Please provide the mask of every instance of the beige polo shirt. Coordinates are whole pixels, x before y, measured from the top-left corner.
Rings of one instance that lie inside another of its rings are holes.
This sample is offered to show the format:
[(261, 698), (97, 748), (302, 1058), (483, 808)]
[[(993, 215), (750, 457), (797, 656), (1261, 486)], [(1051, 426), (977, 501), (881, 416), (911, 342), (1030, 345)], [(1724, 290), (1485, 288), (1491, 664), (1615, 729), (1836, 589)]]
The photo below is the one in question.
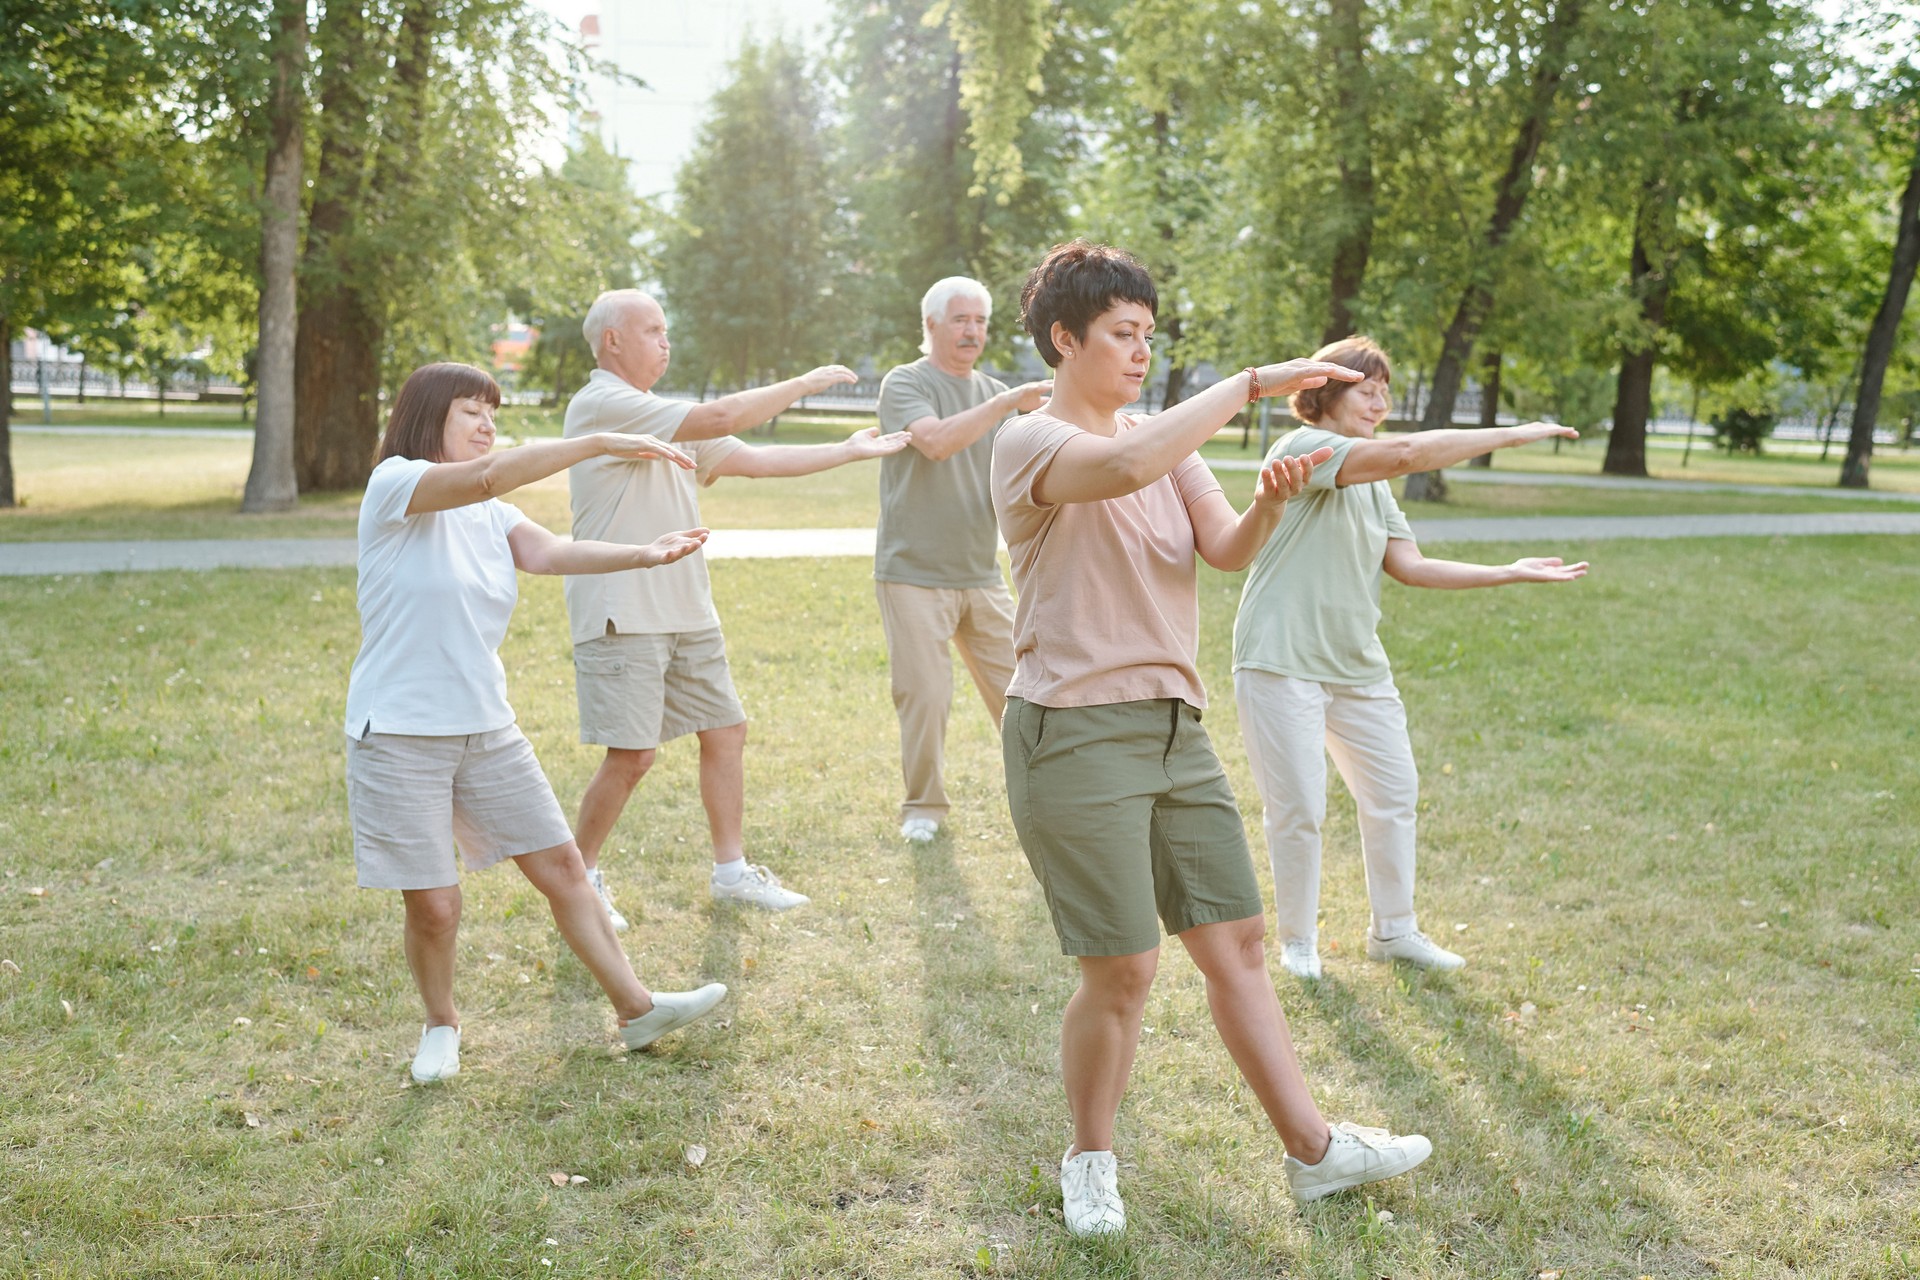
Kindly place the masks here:
[(1222, 488), (1198, 453), (1188, 456), (1168, 475), (1124, 497), (1089, 503), (1042, 504), (1033, 492), (1060, 448), (1083, 429), (1042, 412), (1014, 419), (1000, 428), (993, 452), (993, 504), (1009, 550), (1017, 599), (1014, 639), (1016, 670), (1007, 694), (1054, 709), (1174, 697), (1202, 709), (1207, 697), (1197, 670), (1198, 627), (1196, 545), (1189, 507)]
[[(939, 462), (910, 447), (882, 459), (874, 577), (878, 580), (931, 588), (972, 589), (1004, 586), (997, 560), (998, 542), (990, 490), (991, 462), (996, 425), (968, 447)], [(963, 379), (940, 370), (928, 357), (892, 369), (883, 379), (877, 411), (882, 432), (896, 432), (925, 417), (945, 419), (980, 405), (1006, 389), (1005, 384), (976, 370)]]
[[(694, 472), (662, 461), (594, 458), (569, 469), (573, 538), (636, 545), (647, 543), (664, 534), (701, 526), (697, 489), (712, 482), (716, 465), (744, 445), (732, 436), (677, 445), (696, 460)], [(704, 550), (668, 566), (605, 574), (569, 576), (564, 581), (573, 644), (613, 631), (623, 634), (670, 634), (718, 628)], [(609, 371), (596, 369), (567, 407), (563, 429), (566, 437), (608, 431), (648, 434), (671, 442), (693, 405), (637, 389)]]

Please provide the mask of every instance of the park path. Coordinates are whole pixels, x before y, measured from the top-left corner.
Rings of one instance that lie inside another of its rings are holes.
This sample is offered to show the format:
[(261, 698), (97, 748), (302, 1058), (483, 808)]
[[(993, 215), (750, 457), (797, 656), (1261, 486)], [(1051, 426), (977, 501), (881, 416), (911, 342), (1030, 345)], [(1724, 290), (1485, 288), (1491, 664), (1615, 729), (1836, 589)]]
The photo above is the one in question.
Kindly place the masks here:
[[(1626, 477), (1592, 474), (1549, 473), (1456, 467), (1445, 471), (1447, 482), (1537, 487), (1558, 487), (1597, 490), (1624, 490), (1693, 493), (1731, 493), (1748, 495), (1813, 497), (1863, 501), (1920, 504), (1920, 492), (1843, 489), (1838, 487), (1792, 486), (1740, 482)], [(1262, 464), (1257, 460), (1207, 458), (1210, 467), (1217, 471), (1258, 471)]]
[[(1601, 540), (1724, 537), (1788, 537), (1873, 534), (1920, 535), (1920, 512), (1839, 512), (1810, 514), (1740, 514), (1661, 516), (1543, 516), (1420, 520), (1413, 527), (1421, 543), (1524, 542), (1543, 553), (1575, 554), (1582, 544)], [(352, 567), (356, 562), (356, 543), (350, 539), (280, 539), (24, 542), (0, 543), (0, 576), (36, 576), (101, 572), (265, 568)], [(706, 552), (711, 559), (870, 557), (875, 553), (873, 529), (832, 529), (716, 530)]]

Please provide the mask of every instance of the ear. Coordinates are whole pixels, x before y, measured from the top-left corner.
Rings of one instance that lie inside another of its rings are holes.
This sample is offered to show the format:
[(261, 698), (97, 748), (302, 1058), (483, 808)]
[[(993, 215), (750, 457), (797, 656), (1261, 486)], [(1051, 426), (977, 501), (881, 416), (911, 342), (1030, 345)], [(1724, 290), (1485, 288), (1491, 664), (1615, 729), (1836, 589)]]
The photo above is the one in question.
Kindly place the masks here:
[(1058, 320), (1050, 325), (1049, 336), (1055, 348), (1061, 355), (1063, 359), (1071, 356), (1077, 346), (1077, 340), (1068, 327)]

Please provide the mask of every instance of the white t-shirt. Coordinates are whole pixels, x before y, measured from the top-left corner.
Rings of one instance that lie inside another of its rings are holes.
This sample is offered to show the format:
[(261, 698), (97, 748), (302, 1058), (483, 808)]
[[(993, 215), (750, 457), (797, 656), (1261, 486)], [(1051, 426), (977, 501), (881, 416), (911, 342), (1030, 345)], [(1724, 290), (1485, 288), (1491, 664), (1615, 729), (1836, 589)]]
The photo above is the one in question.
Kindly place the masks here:
[(516, 721), (507, 699), (504, 669), (497, 655), (517, 600), (517, 575), (507, 534), (526, 518), (516, 507), (495, 499), (443, 511), (407, 515), (407, 509), (417, 484), (433, 462), (389, 457), (372, 471), (360, 509), (358, 528), (358, 600), (363, 639), (350, 676), (345, 729), (356, 740), (369, 732), (429, 736), (467, 735), (505, 728)]
[[(733, 436), (677, 444), (695, 459), (696, 469), (690, 472), (665, 461), (594, 458), (569, 469), (573, 538), (633, 545), (646, 544), (664, 534), (701, 526), (697, 489), (712, 482), (717, 463), (745, 445)], [(614, 632), (622, 634), (676, 634), (718, 628), (704, 551), (697, 551), (676, 563), (639, 572), (568, 576), (564, 581), (573, 644)], [(670, 443), (694, 405), (641, 391), (609, 371), (596, 369), (568, 405), (564, 422), (565, 437), (609, 431), (651, 435)]]

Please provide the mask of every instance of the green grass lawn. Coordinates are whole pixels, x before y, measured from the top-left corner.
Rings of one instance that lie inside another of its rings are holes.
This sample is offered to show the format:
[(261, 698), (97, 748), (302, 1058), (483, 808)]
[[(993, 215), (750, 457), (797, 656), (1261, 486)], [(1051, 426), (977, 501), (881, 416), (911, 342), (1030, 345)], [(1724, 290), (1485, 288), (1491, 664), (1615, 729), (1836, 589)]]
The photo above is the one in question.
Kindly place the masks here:
[[(0, 513), (0, 541), (148, 538), (353, 537), (359, 500), (355, 494), (307, 495), (293, 513), (245, 517), (237, 511), (252, 453), (246, 440), (24, 435), (12, 441), (21, 506)], [(1843, 498), (1461, 484), (1446, 504), (1409, 504), (1409, 514), (1417, 518), (1513, 515), (1694, 514), (1730, 512), (1809, 512), (1869, 509)], [(721, 480), (702, 494), (703, 517), (715, 528), (870, 527), (877, 518), (879, 462), (866, 462), (794, 480)], [(566, 480), (560, 476), (522, 490), (512, 499), (534, 518), (560, 531), (570, 526)], [(784, 423), (772, 440), (783, 443), (817, 443), (842, 438), (858, 424)], [(1234, 503), (1244, 506), (1253, 491), (1253, 473), (1223, 470), (1220, 477)]]
[[(713, 574), (754, 736), (749, 749), (749, 846), (815, 902), (779, 919), (713, 908), (704, 892), (704, 831), (687, 744), (669, 746), (616, 834), (607, 865), (634, 927), (624, 941), (649, 980), (665, 987), (721, 978), (734, 990), (718, 1016), (645, 1053), (616, 1057), (610, 1011), (510, 867), (469, 878), (462, 941), (463, 1075), (444, 1088), (407, 1087), (420, 1010), (401, 956), (396, 896), (353, 888), (338, 725), (357, 634), (351, 573), (335, 571), (0, 580), (0, 958), (0, 1039), (0, 1270), (29, 1276), (906, 1276), (1889, 1277), (1920, 1271), (1920, 926), (1915, 923), (1920, 574), (1906, 539), (1607, 543), (1581, 584), (1490, 592), (1388, 592), (1386, 629), (1424, 774), (1422, 923), (1471, 962), (1447, 978), (1395, 971), (1361, 959), (1366, 912), (1349, 803), (1334, 797), (1324, 898), (1328, 980), (1314, 991), (1279, 982), (1311, 1083), (1330, 1114), (1424, 1129), (1437, 1151), (1418, 1175), (1298, 1211), (1285, 1197), (1278, 1145), (1209, 1026), (1197, 973), (1175, 946), (1166, 953), (1119, 1138), (1132, 1233), (1118, 1246), (1072, 1243), (1059, 1225), (1053, 1169), (1069, 1133), (1054, 1066), (1059, 1009), (1074, 985), (1004, 813), (997, 744), (976, 704), (961, 704), (950, 739), (951, 835), (922, 850), (897, 842), (895, 731), (867, 565), (858, 561), (722, 562)], [(576, 740), (564, 610), (553, 580), (528, 580), (505, 656), (515, 706), (568, 808), (596, 762)], [(1201, 586), (1209, 723), (1257, 840), (1257, 812), (1230, 697), (1226, 649), (1238, 580), (1207, 572)]]

